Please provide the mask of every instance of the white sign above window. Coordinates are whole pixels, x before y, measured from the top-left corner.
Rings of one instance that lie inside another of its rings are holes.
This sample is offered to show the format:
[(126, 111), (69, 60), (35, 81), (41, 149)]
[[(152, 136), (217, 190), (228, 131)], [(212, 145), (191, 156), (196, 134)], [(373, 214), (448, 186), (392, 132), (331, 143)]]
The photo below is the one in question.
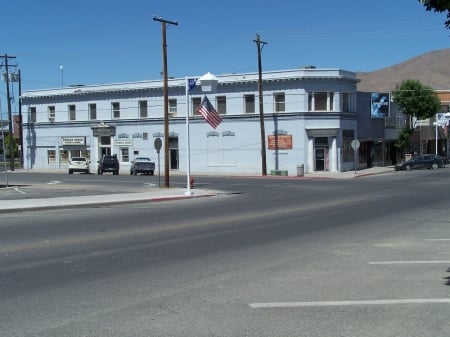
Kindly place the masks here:
[(61, 137), (62, 146), (63, 145), (85, 145), (86, 143), (86, 138), (81, 136), (82, 137)]

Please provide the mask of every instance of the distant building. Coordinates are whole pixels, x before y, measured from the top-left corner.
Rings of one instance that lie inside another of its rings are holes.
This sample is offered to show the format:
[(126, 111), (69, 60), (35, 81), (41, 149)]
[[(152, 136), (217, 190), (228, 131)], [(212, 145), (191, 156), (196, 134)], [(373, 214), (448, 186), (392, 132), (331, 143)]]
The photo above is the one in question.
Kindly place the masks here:
[[(97, 161), (104, 155), (114, 154), (118, 156), (122, 173), (129, 169), (130, 161), (137, 156), (148, 156), (155, 160), (158, 156), (153, 144), (156, 138), (163, 138), (164, 125), (163, 80), (83, 86), (27, 91), (22, 94), (24, 149), (24, 167), (65, 169), (71, 156), (85, 156), (91, 159), (94, 173)], [(301, 69), (263, 72), (263, 83), (264, 114), (267, 166), (268, 173), (295, 175), (299, 166), (304, 165), (305, 172), (326, 171), (336, 172), (354, 170), (354, 157), (351, 141), (358, 137), (356, 73), (337, 69), (319, 69), (309, 67)], [(261, 174), (261, 155), (257, 73), (244, 73), (217, 76), (219, 83), (217, 91), (206, 95), (224, 120), (216, 130), (206, 123), (197, 110), (204, 95), (198, 86), (190, 90), (187, 100), (184, 79), (169, 79), (169, 153), (170, 170), (185, 173), (187, 168), (186, 114), (188, 103), (190, 115), (190, 146), (191, 170), (193, 174)], [(372, 125), (363, 125), (366, 133), (372, 129)], [(373, 136), (378, 141), (379, 135)]]

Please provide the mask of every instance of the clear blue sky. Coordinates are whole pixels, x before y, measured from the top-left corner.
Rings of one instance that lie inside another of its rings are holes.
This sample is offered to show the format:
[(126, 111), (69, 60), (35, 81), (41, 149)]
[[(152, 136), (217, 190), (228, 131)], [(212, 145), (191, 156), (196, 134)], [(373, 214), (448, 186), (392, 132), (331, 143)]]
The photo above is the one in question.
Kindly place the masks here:
[[(161, 24), (152, 20), (153, 15), (178, 22), (178, 26), (167, 25), (168, 76), (179, 77), (201, 75), (209, 71), (215, 74), (257, 71), (257, 50), (254, 41), (257, 32), (266, 43), (262, 53), (263, 70), (290, 69), (312, 64), (320, 68), (339, 68), (352, 71), (372, 71), (398, 63), (427, 52), (449, 47), (450, 33), (444, 26), (445, 15), (429, 12), (416, 0), (310, 0), (280, 0), (276, 1), (236, 0), (215, 1), (195, 0), (130, 0), (126, 1), (100, 0), (57, 1), (53, 0), (14, 0), (1, 3), (0, 53), (15, 56), (21, 70), (23, 90), (60, 87), (62, 72), (64, 85), (112, 83), (158, 79), (162, 70)], [(1, 81), (0, 88), (3, 103), (5, 88)]]

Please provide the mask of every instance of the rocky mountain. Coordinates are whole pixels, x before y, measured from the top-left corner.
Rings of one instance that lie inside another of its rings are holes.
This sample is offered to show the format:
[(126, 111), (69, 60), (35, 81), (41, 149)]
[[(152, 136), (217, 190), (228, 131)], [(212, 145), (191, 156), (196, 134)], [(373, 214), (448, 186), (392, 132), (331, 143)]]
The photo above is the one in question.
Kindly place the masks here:
[(369, 92), (389, 92), (395, 89), (396, 85), (401, 83), (404, 79), (413, 79), (418, 80), (423, 84), (428, 85), (435, 89), (450, 90), (450, 48), (427, 53), (398, 64), (372, 72), (357, 72), (357, 78), (361, 80), (358, 84), (358, 91)]

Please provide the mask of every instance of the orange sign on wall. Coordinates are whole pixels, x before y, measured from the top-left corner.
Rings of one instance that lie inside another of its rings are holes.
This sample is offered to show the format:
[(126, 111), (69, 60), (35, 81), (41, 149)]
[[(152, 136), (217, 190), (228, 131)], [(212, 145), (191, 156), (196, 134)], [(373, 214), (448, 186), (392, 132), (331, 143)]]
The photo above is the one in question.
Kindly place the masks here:
[(293, 145), (292, 144), (292, 135), (279, 135), (277, 136), (273, 135), (269, 135), (268, 138), (268, 149), (271, 150), (287, 150), (292, 149)]

